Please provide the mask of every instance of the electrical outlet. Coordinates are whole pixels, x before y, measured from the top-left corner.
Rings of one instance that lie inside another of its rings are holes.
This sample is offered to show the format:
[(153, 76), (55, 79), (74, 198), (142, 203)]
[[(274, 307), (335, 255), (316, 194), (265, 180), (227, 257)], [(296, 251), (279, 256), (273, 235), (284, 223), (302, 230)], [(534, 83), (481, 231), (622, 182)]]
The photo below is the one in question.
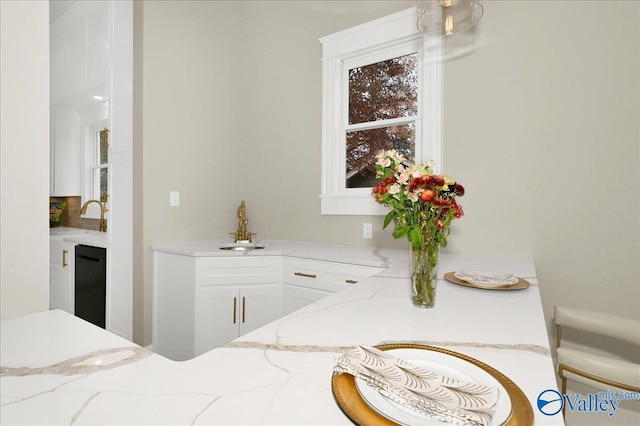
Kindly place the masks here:
[(172, 207), (177, 207), (180, 205), (179, 194), (181, 194), (177, 191), (170, 191), (169, 196), (169, 205)]
[(366, 239), (371, 239), (372, 237), (372, 224), (370, 223), (363, 223), (363, 238)]

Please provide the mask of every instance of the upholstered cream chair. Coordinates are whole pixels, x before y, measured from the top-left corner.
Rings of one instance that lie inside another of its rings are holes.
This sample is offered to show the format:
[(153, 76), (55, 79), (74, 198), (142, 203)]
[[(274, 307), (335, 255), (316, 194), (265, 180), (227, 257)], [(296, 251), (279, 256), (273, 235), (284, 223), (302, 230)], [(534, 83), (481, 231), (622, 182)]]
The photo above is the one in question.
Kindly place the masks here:
[(561, 347), (562, 327), (566, 327), (615, 338), (636, 345), (640, 348), (640, 321), (629, 319), (614, 315), (588, 310), (555, 306), (554, 320), (557, 327), (557, 372), (562, 381), (562, 394), (566, 394), (566, 384), (568, 379), (592, 386), (600, 390), (607, 390), (618, 391), (623, 390), (640, 392), (640, 364), (635, 363), (564, 347)]

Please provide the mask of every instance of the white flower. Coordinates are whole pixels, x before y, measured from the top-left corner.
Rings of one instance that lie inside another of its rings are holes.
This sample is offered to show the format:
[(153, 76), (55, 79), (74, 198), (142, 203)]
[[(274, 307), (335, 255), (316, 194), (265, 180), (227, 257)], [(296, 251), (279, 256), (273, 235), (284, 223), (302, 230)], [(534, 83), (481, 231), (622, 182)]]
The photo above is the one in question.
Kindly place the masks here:
[(422, 176), (424, 174), (422, 170), (418, 166), (414, 165), (411, 165), (407, 170), (410, 176), (410, 177), (415, 178)]
[(400, 185), (398, 183), (394, 183), (389, 187), (388, 192), (393, 195), (394, 195), (399, 193), (401, 189)]
[(390, 166), (391, 164), (391, 159), (388, 151), (381, 151), (375, 156), (376, 158), (376, 165), (382, 166), (386, 168)]
[(399, 183), (403, 185), (407, 184), (410, 178), (411, 177), (409, 172), (403, 167), (403, 170), (399, 172), (396, 172), (395, 176), (398, 183)]

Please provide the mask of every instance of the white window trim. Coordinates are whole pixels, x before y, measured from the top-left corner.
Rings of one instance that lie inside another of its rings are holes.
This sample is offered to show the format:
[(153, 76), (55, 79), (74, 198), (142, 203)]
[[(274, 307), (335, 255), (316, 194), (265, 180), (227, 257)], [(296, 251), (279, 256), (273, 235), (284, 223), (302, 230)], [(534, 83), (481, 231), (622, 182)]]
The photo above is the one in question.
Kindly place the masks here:
[[(82, 203), (92, 199), (96, 199), (95, 184), (94, 174), (96, 169), (97, 164), (96, 159), (98, 155), (95, 141), (96, 133), (109, 125), (108, 114), (109, 102), (104, 102), (90, 110), (85, 112), (81, 116), (82, 123), (84, 131), (83, 146), (83, 186)], [(84, 218), (100, 219), (100, 208), (94, 203), (88, 206)], [(108, 163), (107, 167), (110, 173), (111, 166)], [(111, 192), (109, 187), (109, 194)], [(111, 178), (109, 184), (111, 184)]]
[(344, 136), (344, 125), (348, 107), (348, 99), (344, 99), (347, 71), (360, 63), (372, 63), (391, 58), (390, 52), (400, 52), (412, 45), (418, 51), (420, 83), (419, 103), (421, 112), (415, 121), (416, 162), (433, 160), (435, 172), (439, 173), (442, 166), (442, 63), (442, 38), (424, 36), (417, 28), (417, 8), (415, 7), (318, 39), (323, 47), (322, 164), (321, 213), (329, 215), (386, 215), (389, 209), (376, 203), (369, 188), (345, 188), (346, 150)]

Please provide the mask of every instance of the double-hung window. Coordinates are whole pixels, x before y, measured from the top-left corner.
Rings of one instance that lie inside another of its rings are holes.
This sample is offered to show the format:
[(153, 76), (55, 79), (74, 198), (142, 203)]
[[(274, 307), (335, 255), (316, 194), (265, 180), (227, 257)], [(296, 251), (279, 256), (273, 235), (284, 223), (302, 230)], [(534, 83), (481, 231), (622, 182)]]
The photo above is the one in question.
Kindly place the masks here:
[[(84, 112), (81, 117), (84, 128), (84, 142), (83, 149), (84, 153), (83, 176), (84, 184), (82, 201), (85, 202), (92, 199), (101, 201), (108, 202), (110, 183), (109, 172), (110, 168), (109, 157), (109, 131), (106, 127), (108, 124), (108, 104), (106, 102), (90, 110)], [(88, 209), (84, 217), (89, 218), (100, 218), (100, 211), (96, 204), (91, 204)]]
[(379, 215), (387, 213), (386, 209), (376, 204), (370, 192), (375, 183), (375, 156), (380, 149), (397, 149), (410, 161), (419, 162), (433, 159), (437, 170), (441, 153), (441, 39), (426, 37), (416, 29), (417, 11), (413, 8), (319, 39), (323, 46), (323, 129), (321, 214)]
[(93, 151), (94, 161), (90, 168), (92, 177), (91, 182), (93, 198), (103, 202), (108, 202), (108, 176), (109, 172), (108, 153), (109, 146), (108, 141), (109, 130), (106, 128), (99, 130), (94, 130), (94, 153)]

